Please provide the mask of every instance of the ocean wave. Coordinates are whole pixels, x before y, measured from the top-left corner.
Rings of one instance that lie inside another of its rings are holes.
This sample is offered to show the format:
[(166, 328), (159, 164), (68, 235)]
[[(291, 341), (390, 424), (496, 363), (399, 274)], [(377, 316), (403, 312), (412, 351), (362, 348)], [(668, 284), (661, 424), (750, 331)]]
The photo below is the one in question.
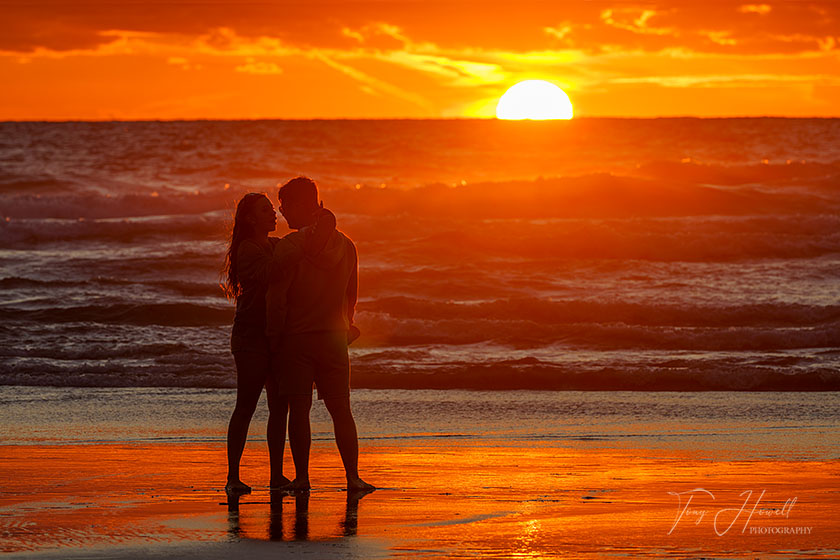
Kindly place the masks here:
[(132, 342), (117, 342), (110, 340), (106, 343), (92, 342), (81, 342), (71, 345), (46, 345), (35, 349), (24, 346), (12, 346), (4, 348), (0, 353), (5, 358), (22, 358), (30, 361), (34, 359), (42, 360), (81, 361), (86, 363), (95, 361), (110, 360), (124, 360), (128, 361), (143, 360), (150, 360), (161, 363), (165, 356), (174, 355), (179, 356), (188, 356), (187, 359), (195, 361), (198, 357), (187, 344), (180, 342), (162, 342), (154, 343)]
[[(539, 298), (518, 298), (472, 303), (461, 303), (402, 297), (389, 297), (361, 302), (355, 320), (364, 333), (363, 346), (412, 346), (432, 344), (461, 345), (490, 341), (513, 347), (539, 347), (560, 343), (572, 348), (726, 350), (731, 351), (806, 348), (830, 348), (840, 345), (840, 306), (766, 303), (725, 306), (589, 301), (550, 301)], [(135, 301), (104, 298), (100, 304), (71, 305), (60, 292), (49, 297), (27, 298), (0, 307), (0, 319), (8, 324), (55, 324), (84, 322), (102, 324), (218, 327), (231, 325), (234, 307), (208, 286), (198, 286), (197, 299), (183, 301), (177, 291), (171, 301), (157, 294), (152, 302), (139, 294)], [(169, 283), (163, 283), (159, 289), (170, 291)]]
[(442, 319), (434, 320), (373, 315), (360, 313), (356, 321), (366, 336), (362, 344), (374, 346), (404, 345), (408, 346), (433, 344), (452, 345), (476, 344), (489, 341), (517, 348), (531, 348), (560, 343), (568, 349), (585, 348), (638, 350), (643, 349), (711, 351), (760, 351), (803, 348), (825, 348), (836, 346), (840, 341), (840, 322), (810, 327), (779, 328), (722, 326), (718, 328), (701, 327), (643, 326), (620, 323), (540, 323), (526, 319), (515, 320), (483, 319)]
[(24, 277), (17, 277), (13, 276), (0, 278), (0, 288), (8, 289), (35, 288), (51, 289), (83, 286), (87, 282), (83, 282), (64, 280), (43, 280)]
[[(761, 173), (749, 174), (746, 169), (665, 162), (632, 170), (636, 174), (602, 173), (516, 180), (487, 181), (461, 184), (425, 183), (405, 188), (363, 184), (325, 190), (323, 194), (329, 206), (341, 213), (381, 216), (400, 214), (423, 217), (521, 218), (607, 218), (628, 217), (826, 213), (828, 208), (840, 208), (840, 192), (824, 188), (827, 180), (832, 185), (840, 174), (840, 165), (804, 164), (785, 166), (756, 166)], [(67, 187), (58, 180), (51, 191), (43, 183), (54, 180), (40, 177), (31, 177), (32, 189), (15, 188), (0, 197), (0, 214), (11, 219), (93, 219), (200, 214), (232, 210), (235, 203), (248, 189), (240, 184), (234, 188), (198, 186), (191, 190), (163, 186), (83, 189)], [(762, 185), (776, 185), (783, 179), (797, 188), (762, 188)], [(775, 184), (766, 173), (779, 167), (788, 173), (778, 172)], [(261, 189), (274, 190), (275, 185), (263, 185)]]
[(349, 210), (364, 208), (365, 213), (376, 215), (453, 216), (469, 216), (477, 218), (612, 218), (721, 215), (790, 214), (826, 213), (827, 209), (840, 207), (836, 192), (833, 196), (801, 189), (763, 191), (750, 183), (740, 188), (721, 188), (664, 178), (650, 179), (602, 173), (580, 176), (516, 181), (488, 182), (460, 185), (435, 184), (406, 190), (386, 189), (362, 186), (355, 190), (336, 190), (330, 194), (335, 208)]
[(689, 161), (680, 162), (670, 161), (658, 161), (639, 164), (637, 173), (641, 176), (663, 180), (717, 185), (774, 184), (821, 184), (825, 181), (837, 181), (840, 176), (840, 160), (829, 163), (786, 160), (784, 163), (772, 163), (742, 164), (724, 165)]
[(211, 214), (160, 216), (142, 219), (72, 219), (10, 219), (0, 223), (0, 247), (13, 248), (30, 246), (45, 243), (65, 243), (73, 241), (103, 241), (121, 243), (133, 243), (144, 239), (167, 238), (171, 239), (196, 240), (217, 239), (222, 246), (227, 226), (225, 219), (221, 215)]
[(218, 283), (204, 283), (179, 280), (153, 280), (138, 282), (130, 279), (120, 278), (100, 278), (93, 279), (92, 283), (105, 286), (139, 286), (172, 293), (187, 297), (209, 297), (213, 298), (224, 299), (224, 294), (221, 287)]
[(0, 169), (0, 194), (7, 195), (13, 194), (22, 195), (29, 199), (33, 193), (42, 193), (46, 194), (72, 191), (77, 189), (81, 186), (77, 182), (68, 178), (62, 179), (41, 171), (34, 173), (15, 173), (8, 170)]
[(840, 371), (834, 368), (826, 367), (803, 372), (796, 372), (757, 366), (731, 366), (724, 368), (707, 367), (683, 368), (628, 367), (574, 368), (545, 365), (491, 364), (475, 364), (423, 370), (407, 368), (395, 373), (392, 368), (353, 368), (353, 387), (364, 388), (510, 390), (655, 391), (840, 391)]
[(217, 284), (204, 283), (176, 280), (147, 280), (141, 281), (124, 278), (108, 277), (96, 277), (92, 279), (78, 281), (54, 279), (48, 280), (14, 276), (0, 278), (0, 288), (12, 290), (19, 289), (34, 289), (44, 291), (54, 291), (58, 289), (81, 289), (102, 288), (111, 286), (143, 288), (172, 293), (187, 297), (214, 297), (223, 298), (222, 288)]
[(70, 322), (116, 323), (134, 325), (201, 326), (218, 326), (232, 323), (234, 311), (232, 307), (218, 307), (184, 302), (178, 303), (133, 303), (128, 302), (99, 305), (67, 306), (57, 307), (44, 307), (33, 309), (25, 309), (5, 307), (0, 308), (0, 321), (65, 323)]
[(129, 363), (120, 363), (115, 360), (96, 362), (65, 361), (42, 359), (31, 359), (23, 363), (6, 363), (3, 372), (0, 376), (0, 384), (7, 385), (75, 387), (179, 387), (232, 388), (236, 387), (235, 368), (226, 362), (203, 366), (188, 365), (180, 366), (169, 364), (163, 367), (154, 364), (140, 365)]
[[(411, 263), (412, 267), (440, 267), (471, 262), (477, 265), (500, 258), (525, 259), (628, 259), (654, 261), (734, 261), (748, 259), (805, 259), (840, 253), (840, 216), (840, 212), (804, 215), (668, 218), (586, 218), (539, 220), (508, 219), (492, 221), (440, 218), (431, 226), (425, 218), (400, 217), (402, 224), (393, 226), (388, 219), (355, 215), (340, 218), (341, 228), (358, 243), (367, 261)], [(157, 241), (215, 242), (213, 259), (220, 259), (223, 253), (229, 219), (224, 213), (211, 212), (207, 214), (162, 216), (145, 218), (110, 220), (11, 220), (0, 223), (0, 247), (25, 249), (43, 244), (66, 244), (72, 242), (107, 242), (154, 246)]]
[[(798, 371), (767, 366), (727, 364), (697, 364), (693, 367), (574, 367), (513, 361), (488, 364), (449, 364), (444, 367), (402, 367), (397, 369), (389, 365), (362, 364), (353, 366), (352, 383), (353, 388), (381, 389), (550, 390), (705, 391), (840, 391), (840, 371), (831, 367), (816, 367)], [(5, 366), (0, 381), (4, 385), (101, 387), (182, 387), (235, 388), (235, 378), (230, 360), (205, 364), (158, 364), (146, 366), (113, 361), (86, 362), (34, 359)]]
[(125, 193), (113, 193), (87, 190), (80, 192), (65, 192), (61, 190), (51, 193), (5, 195), (0, 200), (0, 212), (3, 216), (15, 219), (93, 219), (198, 214), (225, 209), (231, 206), (231, 202), (236, 200), (236, 194), (222, 189), (199, 191), (188, 193), (179, 190), (159, 188), (161, 189), (145, 189), (141, 192)]
[(708, 305), (681, 303), (633, 302), (601, 300), (556, 300), (534, 297), (503, 298), (490, 301), (465, 302), (453, 301), (434, 301), (406, 296), (392, 296), (364, 302), (360, 307), (360, 311), (393, 317), (419, 319), (428, 321), (457, 320), (527, 321), (534, 324), (616, 324), (651, 326), (697, 327), (727, 328), (744, 326), (785, 327), (814, 326), (840, 322), (840, 305), (835, 303), (824, 305), (810, 305), (791, 303), (760, 303)]

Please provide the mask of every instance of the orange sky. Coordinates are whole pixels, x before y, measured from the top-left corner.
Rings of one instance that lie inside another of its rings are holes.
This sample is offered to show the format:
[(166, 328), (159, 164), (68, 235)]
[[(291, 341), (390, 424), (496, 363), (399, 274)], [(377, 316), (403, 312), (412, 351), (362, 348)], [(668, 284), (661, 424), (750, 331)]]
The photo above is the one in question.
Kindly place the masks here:
[(406, 0), (248, 3), (212, 2), (126, 2), (3, 2), (0, 6), (0, 120), (49, 119), (291, 118), (473, 117), (493, 116), (497, 99), (508, 87), (523, 79), (552, 80), (569, 94), (577, 116), (763, 115), (840, 116), (840, 1), (741, 2), (616, 2), (520, 1), (444, 2)]

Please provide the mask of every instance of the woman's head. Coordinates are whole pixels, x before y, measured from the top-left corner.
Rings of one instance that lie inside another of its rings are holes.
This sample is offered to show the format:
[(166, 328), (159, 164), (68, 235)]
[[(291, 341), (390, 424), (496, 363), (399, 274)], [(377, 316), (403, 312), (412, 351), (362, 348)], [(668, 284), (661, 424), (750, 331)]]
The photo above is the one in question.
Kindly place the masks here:
[(264, 193), (248, 193), (241, 198), (237, 205), (234, 221), (234, 236), (239, 229), (239, 234), (244, 237), (261, 237), (276, 229), (276, 214), (272, 203)]
[(225, 278), (223, 288), (227, 297), (235, 299), (241, 292), (237, 269), (236, 256), (240, 243), (246, 239), (258, 239), (265, 236), (276, 229), (276, 216), (273, 206), (267, 196), (262, 193), (248, 193), (239, 200), (236, 209), (229, 247), (226, 253), (223, 274)]

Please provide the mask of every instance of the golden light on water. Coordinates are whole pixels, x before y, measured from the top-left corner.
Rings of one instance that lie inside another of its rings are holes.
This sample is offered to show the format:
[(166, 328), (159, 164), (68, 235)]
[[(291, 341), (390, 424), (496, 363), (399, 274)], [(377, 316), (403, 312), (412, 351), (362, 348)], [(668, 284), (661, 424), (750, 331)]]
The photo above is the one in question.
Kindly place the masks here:
[(496, 108), (496, 115), (498, 119), (513, 120), (532, 120), (571, 119), (573, 115), (573, 107), (567, 94), (558, 86), (545, 80), (527, 80), (518, 83), (508, 89), (500, 98)]

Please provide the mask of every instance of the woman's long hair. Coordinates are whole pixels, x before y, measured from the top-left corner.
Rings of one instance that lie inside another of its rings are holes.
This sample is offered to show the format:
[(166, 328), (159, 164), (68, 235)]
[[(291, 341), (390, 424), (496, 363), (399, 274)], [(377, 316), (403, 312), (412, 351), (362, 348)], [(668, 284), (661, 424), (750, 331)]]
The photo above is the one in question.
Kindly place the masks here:
[(254, 232), (253, 226), (246, 219), (252, 215), (257, 202), (262, 199), (269, 200), (264, 193), (248, 193), (241, 198), (237, 205), (228, 249), (226, 253), (222, 273), (224, 281), (222, 285), (222, 289), (228, 299), (236, 299), (241, 293), (236, 256), (240, 245), (243, 240), (253, 236)]

